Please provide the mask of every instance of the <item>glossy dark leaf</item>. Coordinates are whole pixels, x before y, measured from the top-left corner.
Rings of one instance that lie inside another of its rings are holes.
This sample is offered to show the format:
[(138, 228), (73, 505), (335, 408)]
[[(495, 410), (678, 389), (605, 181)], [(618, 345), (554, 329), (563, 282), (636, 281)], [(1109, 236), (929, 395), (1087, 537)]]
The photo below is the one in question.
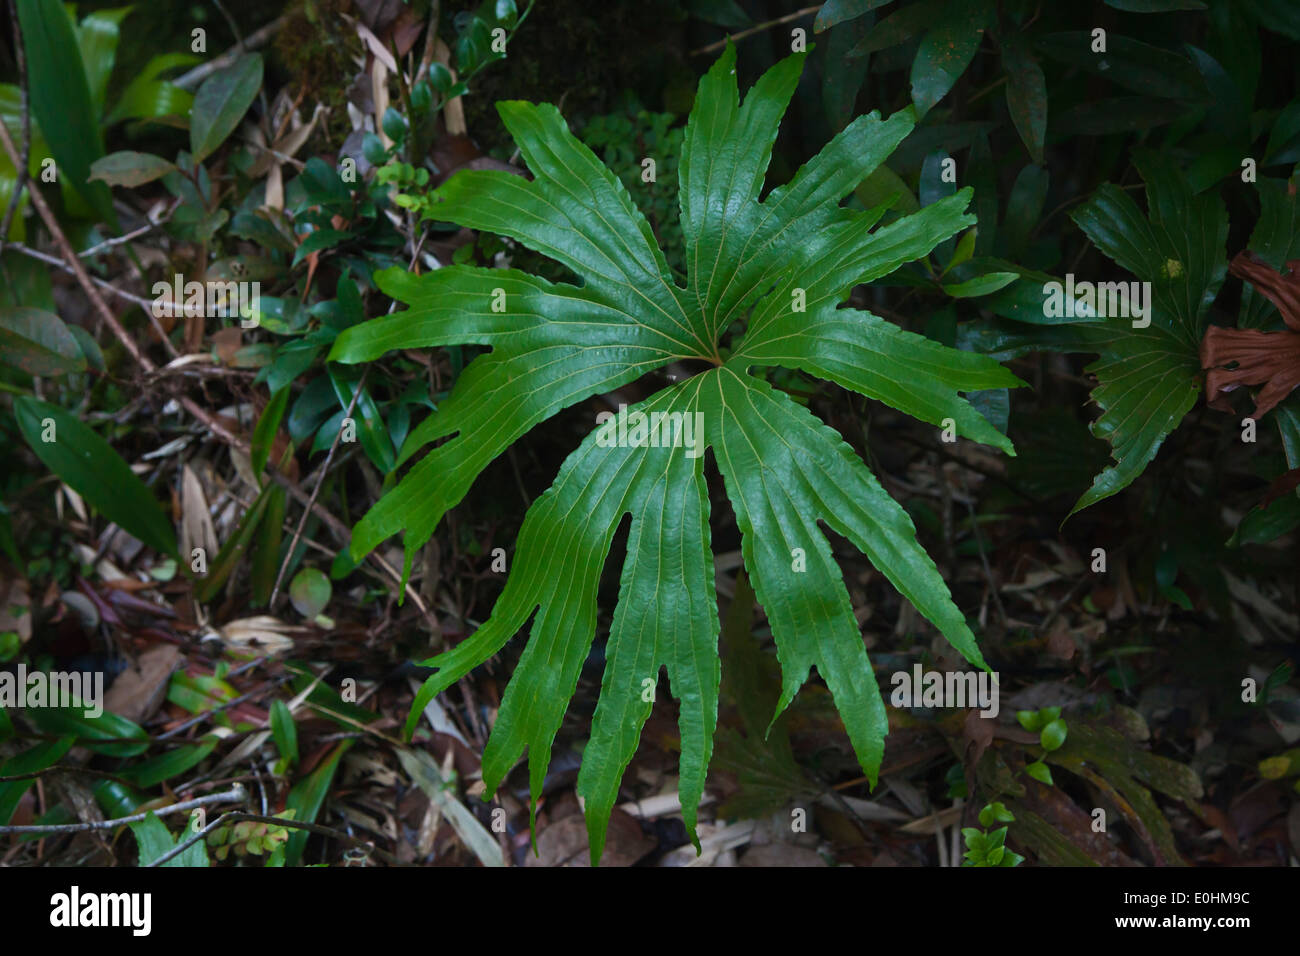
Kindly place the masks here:
[(32, 376), (56, 376), (85, 370), (86, 361), (78, 341), (57, 315), (40, 309), (0, 307), (0, 363), (19, 369)]
[(104, 182), (111, 186), (121, 186), (134, 187), (156, 180), (176, 169), (174, 164), (157, 156), (131, 151), (121, 151), (100, 158), (91, 165), (90, 180)]
[(966, 0), (947, 9), (939, 22), (928, 31), (923, 39), (911, 69), (911, 90), (918, 117), (922, 117), (949, 92), (964, 72), (981, 44), (991, 8), (986, 0)]
[(1034, 162), (1042, 165), (1048, 113), (1048, 98), (1046, 82), (1041, 68), (1020, 35), (1010, 34), (1001, 37), (1003, 67), (1007, 77), (1006, 92), (1007, 106), (1020, 137)]
[(261, 86), (263, 75), (263, 61), (260, 53), (249, 53), (240, 57), (230, 66), (208, 77), (198, 89), (193, 102), (190, 129), (190, 145), (194, 163), (200, 163), (215, 151), (235, 129), (255, 99)]

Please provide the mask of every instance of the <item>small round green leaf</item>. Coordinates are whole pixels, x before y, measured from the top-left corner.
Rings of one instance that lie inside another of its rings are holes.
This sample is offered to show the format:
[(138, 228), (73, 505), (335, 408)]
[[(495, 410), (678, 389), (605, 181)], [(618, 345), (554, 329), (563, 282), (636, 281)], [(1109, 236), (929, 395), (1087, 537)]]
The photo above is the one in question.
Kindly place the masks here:
[(392, 140), (401, 142), (406, 135), (408, 125), (405, 117), (393, 107), (389, 107), (385, 112), (382, 119), (382, 126), (384, 133)]
[(441, 93), (445, 93), (452, 85), (454, 81), (450, 72), (444, 64), (434, 62), (430, 67), (428, 73), (428, 79), (432, 86)]
[(1032, 778), (1046, 785), (1053, 785), (1053, 780), (1049, 769), (1046, 764), (1041, 761), (1037, 761), (1025, 766), (1026, 773)]
[(1024, 729), (1031, 732), (1039, 730), (1044, 724), (1039, 712), (1030, 710), (1022, 710), (1017, 712), (1016, 716), (1017, 720)]
[(1053, 751), (1059, 749), (1066, 740), (1067, 728), (1065, 721), (1058, 718), (1052, 721), (1043, 728), (1040, 737), (1041, 744), (1046, 751)]
[(313, 618), (322, 611), (330, 599), (332, 592), (332, 586), (328, 577), (316, 568), (303, 568), (295, 576), (290, 586), (290, 600), (297, 611), (305, 617)]

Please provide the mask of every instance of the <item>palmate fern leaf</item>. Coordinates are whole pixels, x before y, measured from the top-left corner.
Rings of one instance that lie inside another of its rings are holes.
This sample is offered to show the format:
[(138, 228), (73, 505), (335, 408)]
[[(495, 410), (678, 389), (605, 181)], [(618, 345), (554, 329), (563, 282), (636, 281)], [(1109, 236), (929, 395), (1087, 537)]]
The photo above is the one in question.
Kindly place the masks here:
[[(476, 344), (492, 349), (468, 365), (448, 399), (405, 442), (401, 462), (442, 438), (355, 527), (352, 549), (359, 558), (392, 534), (404, 532), (407, 563), (486, 465), (529, 429), (566, 406), (619, 387), (678, 359), (702, 359), (714, 365), (594, 428), (525, 516), (507, 583), (489, 619), (468, 640), (425, 663), (438, 669), (422, 688), (407, 724), (409, 734), (428, 700), (501, 649), (532, 618), (530, 637), (506, 692), (482, 762), (489, 795), (527, 749), (533, 806), (540, 794), (554, 739), (595, 635), (598, 579), (619, 524), (631, 514), (630, 534), (599, 699), (577, 786), (585, 802), (593, 862), (599, 858), (611, 809), (652, 704), (645, 693), (664, 668), (680, 710), (680, 801), (692, 839), (712, 749), (720, 678), (716, 605), (703, 448), (710, 447), (741, 527), (743, 562), (769, 618), (784, 676), (778, 715), (815, 668), (831, 690), (863, 769), (874, 784), (881, 762), (887, 717), (844, 584), (819, 521), (851, 540), (972, 664), (985, 666), (973, 636), (907, 516), (836, 431), (753, 372), (767, 365), (801, 369), (935, 424), (951, 417), (961, 435), (1011, 451), (1010, 443), (958, 393), (1021, 384), (993, 360), (941, 346), (860, 310), (838, 308), (854, 286), (886, 275), (973, 223), (967, 189), (890, 225), (875, 229), (880, 214), (840, 208), (839, 203), (913, 128), (911, 113), (862, 116), (838, 135), (787, 184), (759, 199), (778, 125), (802, 71), (803, 53), (778, 62), (740, 102), (730, 47), (702, 80), (684, 137), (679, 190), (687, 272), (685, 288), (677, 285), (648, 225), (617, 178), (574, 137), (554, 106), (505, 101), (497, 107), (533, 175), (532, 181), (496, 171), (461, 172), (436, 192), (438, 219), (508, 237), (569, 267), (583, 285), (557, 284), (518, 271), (451, 266), (417, 277), (395, 269), (378, 274), (382, 290), (410, 307), (344, 332), (330, 358), (363, 363), (394, 349)], [(729, 354), (719, 339), (742, 318), (746, 331)], [(666, 425), (645, 440), (641, 416)]]

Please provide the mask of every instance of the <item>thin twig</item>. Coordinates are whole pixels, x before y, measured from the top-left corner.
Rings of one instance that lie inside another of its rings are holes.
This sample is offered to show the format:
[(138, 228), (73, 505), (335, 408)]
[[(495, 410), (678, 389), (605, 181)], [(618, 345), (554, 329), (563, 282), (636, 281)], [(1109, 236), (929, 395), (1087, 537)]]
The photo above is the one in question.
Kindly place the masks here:
[[(64, 257), (92, 302), (100, 316), (139, 365), (147, 371), (153, 371), (155, 366), (141, 350), (105, 303), (81, 261), (72, 248), (53, 213), (38, 189), (33, 185), (28, 191), (33, 206), (42, 218)], [(15, 166), (19, 163), (18, 151), (4, 123), (0, 121), (0, 139)]]
[(67, 833), (110, 830), (132, 823), (144, 821), (152, 814), (159, 816), (190, 810), (210, 804), (236, 802), (243, 802), (246, 798), (246, 791), (242, 785), (238, 784), (229, 790), (208, 795), (168, 806), (128, 816), (105, 821), (84, 822), (75, 824), (14, 826), (0, 826), (0, 835), (32, 833)]
[(247, 51), (243, 34), (234, 18), (232, 17), (221, 0), (212, 0), (227, 23), (236, 39), (237, 43), (236, 49), (241, 54)]
[(167, 210), (156, 220), (150, 220), (146, 218), (146, 223), (134, 230), (121, 236), (107, 239), (79, 253), (80, 258), (88, 258), (141, 237), (168, 222), (182, 201), (178, 196), (173, 201)]
[(430, 69), (434, 58), (441, 10), (441, 0), (433, 0), (427, 25), (424, 49), (420, 62), (412, 78), (412, 84), (418, 83)]
[[(7, 247), (14, 251), (61, 270), (69, 274), (75, 275), (75, 270), (62, 259), (20, 243), (10, 243)], [(90, 280), (105, 291), (111, 293), (117, 297), (139, 306), (152, 316), (153, 301), (119, 289), (111, 283), (92, 275)]]
[(251, 51), (265, 45), (288, 20), (288, 16), (283, 16), (251, 34), (243, 41), (242, 47), (238, 44), (220, 56), (187, 72), (172, 82), (181, 89), (192, 90), (208, 77), (235, 62), (244, 51)]
[(806, 7), (781, 17), (761, 23), (740, 32), (728, 35), (725, 39), (690, 52), (691, 56), (700, 55), (722, 49), (730, 42), (734, 42), (770, 28), (816, 13), (821, 9), (822, 3), (811, 7)]

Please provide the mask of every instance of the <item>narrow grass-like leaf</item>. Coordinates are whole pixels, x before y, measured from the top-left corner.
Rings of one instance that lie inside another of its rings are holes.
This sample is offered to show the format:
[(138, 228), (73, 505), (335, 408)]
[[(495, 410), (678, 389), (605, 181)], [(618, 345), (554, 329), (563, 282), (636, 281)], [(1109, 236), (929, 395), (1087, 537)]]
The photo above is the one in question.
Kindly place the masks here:
[(37, 456), (46, 466), (104, 515), (151, 547), (166, 554), (176, 554), (175, 530), (153, 494), (105, 440), (64, 409), (28, 396), (21, 396), (14, 402), (15, 414), (22, 434)]
[[(74, 734), (59, 739), (42, 742), (0, 763), (0, 776), (19, 776), (38, 772), (52, 766), (68, 752), (76, 741)], [(36, 777), (22, 780), (0, 781), (0, 825), (7, 825), (24, 793), (36, 783)]]
[[(293, 786), (286, 801), (286, 810), (293, 810), (295, 820), (307, 823), (315, 822), (328, 794), (341, 758), (353, 744), (353, 739), (343, 741), (320, 762), (313, 771)], [(285, 862), (287, 866), (296, 866), (301, 860), (309, 835), (306, 830), (296, 829), (291, 833), (285, 849)]]
[(26, 712), (28, 719), (42, 732), (58, 736), (76, 735), (79, 744), (96, 753), (120, 757), (131, 757), (145, 752), (148, 747), (148, 738), (143, 728), (131, 721), (109, 711), (102, 711), (96, 715), (87, 715), (86, 710), (91, 708), (75, 701), (73, 706), (53, 707), (29, 707)]
[(117, 221), (108, 189), (103, 184), (89, 182), (91, 164), (103, 155), (103, 144), (96, 110), (82, 65), (82, 58), (70, 15), (59, 0), (16, 0), (27, 57), (31, 111), (58, 166), (60, 178), (72, 186), (107, 224), (117, 229)]

